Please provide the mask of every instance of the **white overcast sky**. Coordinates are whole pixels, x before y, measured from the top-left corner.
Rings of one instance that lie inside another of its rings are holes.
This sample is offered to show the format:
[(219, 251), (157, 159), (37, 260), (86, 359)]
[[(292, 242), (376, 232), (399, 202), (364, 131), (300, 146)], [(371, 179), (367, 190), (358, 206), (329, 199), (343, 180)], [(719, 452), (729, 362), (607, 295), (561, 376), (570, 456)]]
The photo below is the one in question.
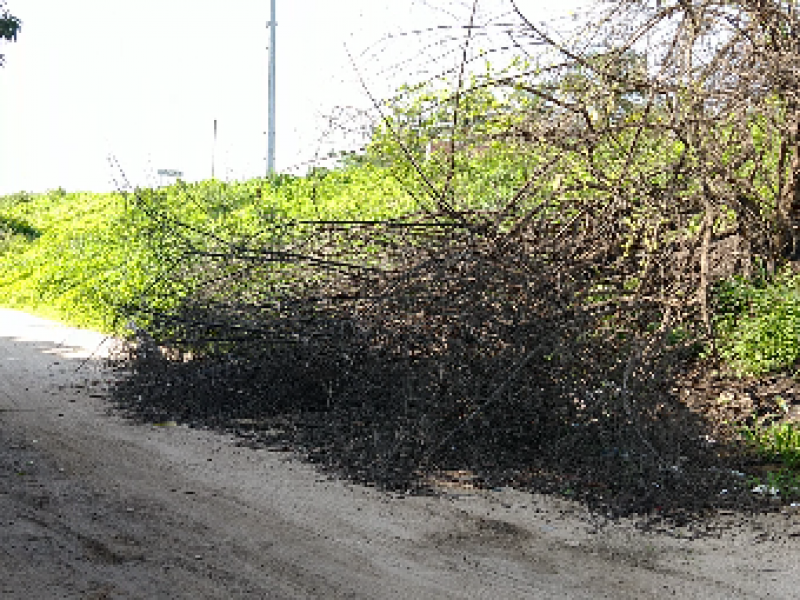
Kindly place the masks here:
[[(157, 169), (179, 169), (189, 181), (211, 177), (214, 118), (218, 121), (216, 176), (223, 179), (254, 177), (265, 172), (269, 0), (8, 0), (6, 8), (24, 22), (17, 43), (0, 43), (7, 64), (0, 69), (0, 195), (23, 190), (37, 192), (62, 187), (70, 191), (105, 191), (115, 187), (107, 156), (115, 155), (132, 185), (158, 184)], [(433, 36), (400, 35), (427, 27), (465, 25), (471, 2), (446, 0), (277, 0), (277, 171), (305, 172), (300, 166), (341, 143), (329, 133), (326, 118), (338, 106), (370, 107), (344, 46), (355, 56), (355, 63), (373, 93), (382, 97), (424, 69), (437, 52)], [(537, 22), (560, 15), (589, 0), (518, 0), (517, 5)], [(509, 9), (506, 0), (481, 0), (485, 18), (498, 18)], [(455, 56), (440, 57), (437, 69), (449, 60), (456, 64)]]

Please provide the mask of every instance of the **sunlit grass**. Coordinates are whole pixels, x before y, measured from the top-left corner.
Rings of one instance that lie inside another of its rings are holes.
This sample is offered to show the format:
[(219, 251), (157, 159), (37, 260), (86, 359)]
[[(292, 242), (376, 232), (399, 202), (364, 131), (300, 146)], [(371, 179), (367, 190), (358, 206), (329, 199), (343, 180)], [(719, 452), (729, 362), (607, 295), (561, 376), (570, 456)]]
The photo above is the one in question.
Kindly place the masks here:
[(722, 357), (739, 373), (757, 375), (770, 372), (792, 370), (800, 357), (800, 280), (790, 273), (786, 272), (771, 280), (765, 278), (749, 281), (739, 278), (733, 278), (721, 283), (715, 291), (716, 326), (720, 338), (718, 345)]
[(755, 492), (777, 494), (784, 498), (800, 497), (800, 426), (790, 422), (768, 424), (742, 428), (741, 433), (759, 457), (780, 466), (777, 470), (769, 472), (763, 477), (752, 477), (749, 482)]
[(280, 237), (293, 228), (289, 224), (307, 220), (375, 220), (391, 218), (416, 211), (416, 203), (387, 172), (367, 165), (345, 171), (302, 177), (283, 176), (239, 182), (206, 181), (194, 184), (177, 183), (169, 188), (141, 190), (137, 197), (116, 193), (65, 193), (62, 189), (45, 194), (20, 193), (0, 198), (0, 305), (21, 309), (76, 325), (94, 328), (108, 333), (125, 329), (124, 310), (143, 303), (177, 303), (188, 290), (185, 283), (167, 282), (164, 273), (175, 267), (175, 261), (189, 245), (202, 250), (215, 235), (218, 239), (267, 241), (268, 236)]
[(800, 427), (788, 421), (788, 423), (776, 423), (768, 426), (758, 425), (743, 428), (742, 432), (745, 438), (755, 449), (759, 455), (766, 459), (780, 463), (791, 469), (800, 469)]

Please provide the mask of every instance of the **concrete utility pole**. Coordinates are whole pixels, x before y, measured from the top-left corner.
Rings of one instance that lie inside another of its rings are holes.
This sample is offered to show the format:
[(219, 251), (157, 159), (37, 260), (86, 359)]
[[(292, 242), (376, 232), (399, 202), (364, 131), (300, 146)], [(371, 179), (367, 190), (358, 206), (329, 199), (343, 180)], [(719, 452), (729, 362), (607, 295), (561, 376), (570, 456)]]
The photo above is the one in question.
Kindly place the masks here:
[(271, 0), (271, 19), (268, 23), (270, 30), (269, 63), (268, 98), (269, 109), (268, 116), (268, 139), (267, 162), (267, 176), (272, 175), (275, 171), (274, 165), (275, 161), (275, 98), (276, 76), (275, 68), (276, 60), (276, 0)]
[(212, 181), (215, 177), (215, 158), (217, 138), (217, 119), (214, 119), (213, 124), (213, 135), (212, 156), (211, 177)]

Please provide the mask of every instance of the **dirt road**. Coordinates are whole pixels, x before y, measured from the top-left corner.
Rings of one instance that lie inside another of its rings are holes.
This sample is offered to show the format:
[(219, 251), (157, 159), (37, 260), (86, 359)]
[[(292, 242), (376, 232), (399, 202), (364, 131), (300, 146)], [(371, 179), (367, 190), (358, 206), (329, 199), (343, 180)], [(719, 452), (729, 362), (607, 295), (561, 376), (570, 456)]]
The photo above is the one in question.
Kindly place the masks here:
[(718, 598), (800, 598), (800, 508), (744, 520), (739, 514), (720, 517), (718, 535), (697, 538), (688, 529), (646, 534), (629, 522), (604, 522), (573, 503), (507, 490), (479, 491), (453, 487), (445, 497), (400, 497), (326, 478), (289, 454), (239, 447), (232, 438), (175, 425), (133, 425), (110, 413), (102, 394), (107, 376), (96, 357), (103, 354), (102, 335), (67, 328), (14, 311), (0, 310), (0, 597), (32, 599), (172, 598), (403, 598), (569, 599)]

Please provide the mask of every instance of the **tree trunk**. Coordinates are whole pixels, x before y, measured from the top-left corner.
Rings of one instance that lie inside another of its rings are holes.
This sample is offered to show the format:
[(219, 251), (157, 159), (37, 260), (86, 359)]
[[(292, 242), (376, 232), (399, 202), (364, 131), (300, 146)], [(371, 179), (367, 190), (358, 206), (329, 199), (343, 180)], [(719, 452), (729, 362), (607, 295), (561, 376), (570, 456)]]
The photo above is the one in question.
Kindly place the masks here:
[[(800, 109), (795, 102), (791, 102), (787, 108), (787, 116), (789, 120), (787, 134), (779, 163), (782, 178), (785, 172), (786, 177), (779, 196), (776, 214), (776, 227), (775, 252), (779, 260), (797, 260), (800, 256), (800, 136), (798, 135), (800, 127)], [(786, 173), (786, 161), (789, 157), (790, 163)]]

